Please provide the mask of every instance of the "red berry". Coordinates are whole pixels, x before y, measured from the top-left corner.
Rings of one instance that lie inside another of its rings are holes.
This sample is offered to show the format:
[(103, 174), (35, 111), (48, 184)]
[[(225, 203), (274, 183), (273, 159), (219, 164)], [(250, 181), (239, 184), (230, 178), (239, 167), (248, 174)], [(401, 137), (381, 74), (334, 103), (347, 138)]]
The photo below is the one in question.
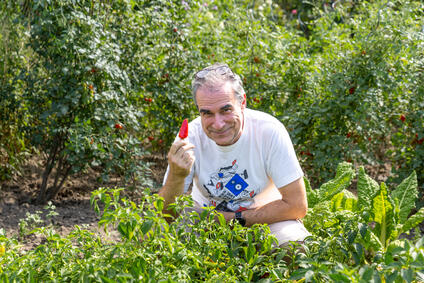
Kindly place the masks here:
[(148, 98), (148, 102), (150, 103), (154, 100), (152, 98)]
[(351, 87), (349, 90), (349, 94), (353, 94), (355, 92), (356, 88), (355, 86)]
[(173, 29), (174, 32), (177, 32), (178, 30), (175, 26)]
[(400, 119), (403, 123), (406, 119), (405, 115), (401, 114), (403, 115), (400, 115)]
[(151, 142), (152, 140), (153, 142), (154, 138), (153, 136), (149, 136), (148, 138)]
[(96, 68), (93, 67), (91, 70), (91, 73), (96, 73), (97, 69), (96, 71)]
[(92, 89), (94, 88), (92, 84), (90, 84), (89, 87), (90, 90), (94, 90)]
[(372, 140), (371, 137), (368, 137), (368, 141), (371, 141)]
[(121, 124), (117, 123), (116, 123), (114, 127), (116, 128), (114, 129), (122, 129), (123, 127)]
[(163, 140), (161, 138), (158, 142), (160, 145), (163, 144)]
[(352, 137), (351, 136), (351, 133), (347, 133), (346, 136), (348, 138)]

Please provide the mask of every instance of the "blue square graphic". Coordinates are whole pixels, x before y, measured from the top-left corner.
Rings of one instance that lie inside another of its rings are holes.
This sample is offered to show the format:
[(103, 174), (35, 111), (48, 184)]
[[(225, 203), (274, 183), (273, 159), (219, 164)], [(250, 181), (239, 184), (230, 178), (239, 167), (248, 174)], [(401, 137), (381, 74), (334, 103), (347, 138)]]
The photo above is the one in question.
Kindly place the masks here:
[(243, 178), (239, 176), (241, 175), (235, 174), (225, 186), (226, 188), (236, 196), (237, 196), (244, 190), (248, 187), (248, 185), (243, 179)]

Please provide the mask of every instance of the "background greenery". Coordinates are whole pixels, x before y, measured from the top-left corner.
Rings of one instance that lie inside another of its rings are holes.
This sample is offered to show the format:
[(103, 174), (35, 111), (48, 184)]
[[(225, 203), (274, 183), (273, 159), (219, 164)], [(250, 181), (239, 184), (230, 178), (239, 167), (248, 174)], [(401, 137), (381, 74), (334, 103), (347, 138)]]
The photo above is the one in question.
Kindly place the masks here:
[[(125, 175), (127, 180), (143, 184), (146, 180), (141, 159), (148, 151), (165, 152), (172, 141), (183, 118), (194, 118), (197, 114), (190, 97), (190, 80), (196, 70), (215, 62), (226, 62), (243, 78), (248, 97), (248, 106), (270, 113), (282, 121), (288, 128), (305, 171), (315, 186), (329, 179), (339, 162), (344, 161), (375, 166), (388, 163), (393, 171), (388, 182), (398, 182), (415, 170), (421, 185), (424, 177), (423, 8), (421, 1), (314, 1), (134, 1), (48, 0), (36, 1), (3, 1), (1, 5), (1, 90), (0, 154), (1, 178), (6, 179), (19, 169), (27, 153), (45, 154), (47, 159), (39, 201), (45, 201), (55, 195), (68, 176), (91, 166), (102, 168), (104, 180), (112, 173)], [(47, 186), (49, 179), (53, 185)]]

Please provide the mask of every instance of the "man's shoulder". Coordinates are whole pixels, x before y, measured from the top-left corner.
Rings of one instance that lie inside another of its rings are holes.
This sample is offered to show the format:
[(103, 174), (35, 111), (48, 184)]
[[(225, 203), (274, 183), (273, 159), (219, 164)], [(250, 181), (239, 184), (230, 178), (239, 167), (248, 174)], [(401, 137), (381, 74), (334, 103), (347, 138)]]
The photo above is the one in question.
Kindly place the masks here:
[(253, 127), (255, 131), (261, 130), (266, 132), (278, 130), (285, 129), (285, 128), (281, 121), (269, 114), (261, 111), (249, 109), (245, 109), (245, 110), (247, 122)]

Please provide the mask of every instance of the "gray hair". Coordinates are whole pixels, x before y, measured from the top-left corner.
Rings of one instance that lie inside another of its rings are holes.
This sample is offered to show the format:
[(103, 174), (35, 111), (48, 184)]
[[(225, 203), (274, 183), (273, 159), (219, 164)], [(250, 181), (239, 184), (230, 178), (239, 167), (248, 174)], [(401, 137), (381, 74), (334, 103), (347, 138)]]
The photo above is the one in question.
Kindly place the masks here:
[(192, 94), (195, 105), (197, 106), (196, 94), (198, 89), (202, 87), (206, 87), (210, 89), (215, 89), (223, 85), (228, 82), (230, 82), (236, 99), (241, 103), (243, 102), (245, 92), (243, 86), (240, 76), (236, 74), (231, 70), (227, 64), (219, 63), (214, 63), (216, 64), (207, 67), (196, 73), (193, 78), (192, 83)]

